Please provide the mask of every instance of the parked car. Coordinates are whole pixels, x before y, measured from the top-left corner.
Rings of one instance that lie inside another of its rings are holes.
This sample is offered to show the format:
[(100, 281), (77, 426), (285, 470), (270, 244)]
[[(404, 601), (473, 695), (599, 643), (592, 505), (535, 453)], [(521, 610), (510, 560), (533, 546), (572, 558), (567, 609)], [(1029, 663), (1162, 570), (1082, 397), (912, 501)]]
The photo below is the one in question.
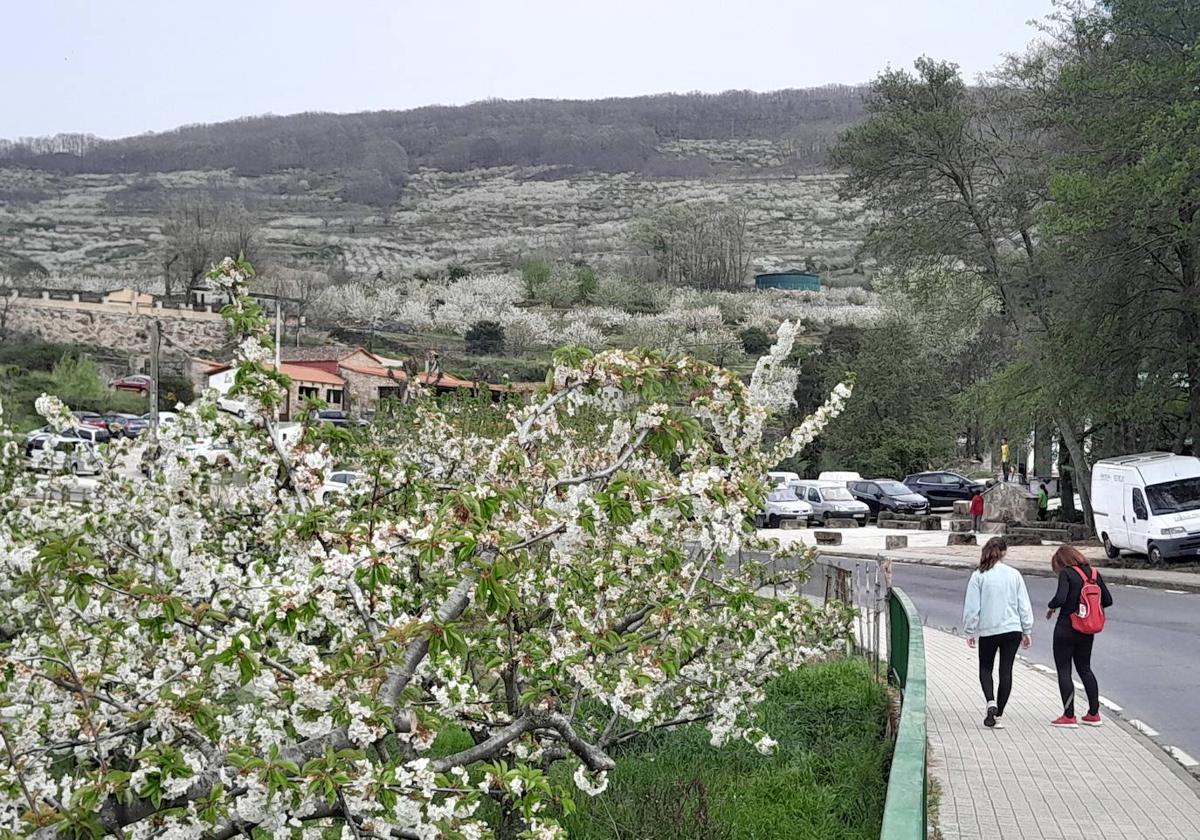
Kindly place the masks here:
[(209, 465), (220, 466), (228, 466), (231, 462), (231, 451), (228, 444), (218, 441), (200, 441), (185, 447), (184, 452), (189, 459), (203, 461)]
[(902, 483), (891, 479), (871, 479), (849, 482), (848, 488), (852, 496), (857, 500), (866, 504), (870, 511), (870, 515), (877, 518), (881, 511), (910, 514), (927, 514), (930, 508), (928, 500), (923, 496), (914, 492)]
[(347, 470), (340, 470), (331, 473), (324, 483), (317, 490), (314, 495), (314, 500), (319, 504), (323, 504), (329, 495), (345, 492), (353, 482), (361, 477), (360, 473)]
[[(178, 423), (178, 416), (173, 412), (165, 411), (160, 411), (158, 415), (159, 424), (163, 426)], [(141, 415), (140, 419), (144, 420), (148, 428), (152, 416), (148, 413)]]
[(836, 482), (800, 481), (789, 485), (801, 499), (808, 503), (813, 509), (815, 518), (824, 521), (831, 519), (853, 519), (861, 525), (865, 525), (870, 514), (870, 508), (864, 503), (855, 499), (845, 484)]
[(141, 393), (147, 393), (153, 385), (153, 379), (149, 376), (137, 374), (138, 375), (130, 375), (118, 378), (111, 383), (111, 387), (117, 390)]
[(34, 457), (34, 453), (40, 450), (45, 446), (47, 442), (51, 441), (58, 435), (47, 427), (43, 427), (27, 434), (24, 449), (26, 458), (32, 461)]
[(76, 423), (83, 426), (90, 426), (96, 428), (107, 429), (107, 424), (102, 415), (95, 412), (85, 411), (73, 411), (72, 415), (75, 419)]
[(94, 474), (101, 472), (103, 463), (94, 446), (85, 440), (64, 435), (56, 435), (45, 441), (40, 448), (34, 450), (31, 456), (32, 469), (57, 472), (69, 472), (75, 475)]
[(350, 419), (346, 412), (340, 410), (328, 409), (321, 409), (316, 412), (316, 421), (326, 423), (339, 427), (348, 427), (350, 424)]
[(813, 516), (813, 508), (807, 502), (800, 500), (795, 491), (788, 487), (778, 487), (769, 491), (764, 502), (764, 510), (756, 516), (755, 526), (760, 527), (776, 528), (784, 521), (810, 521)]
[(1200, 557), (1200, 458), (1165, 453), (1146, 453), (1099, 460), (1093, 467), (1091, 493), (1096, 530), (1109, 557), (1115, 559), (1123, 549), (1147, 555), (1152, 564), (1159, 565), (1168, 560)]
[(914, 474), (905, 477), (903, 483), (913, 491), (927, 498), (933, 507), (950, 507), (955, 501), (969, 500), (987, 489), (987, 485), (950, 471), (933, 471)]
[(217, 398), (217, 405), (220, 410), (233, 414), (241, 419), (245, 419), (249, 413), (249, 408), (246, 402), (222, 395)]
[(108, 431), (107, 424), (103, 427), (83, 426), (63, 430), (60, 436), (65, 437), (83, 440), (94, 446), (107, 443), (111, 441), (113, 435)]
[(137, 415), (125, 413), (113, 413), (104, 415), (110, 433), (114, 435), (121, 435), (132, 438), (138, 436), (148, 428), (148, 421)]

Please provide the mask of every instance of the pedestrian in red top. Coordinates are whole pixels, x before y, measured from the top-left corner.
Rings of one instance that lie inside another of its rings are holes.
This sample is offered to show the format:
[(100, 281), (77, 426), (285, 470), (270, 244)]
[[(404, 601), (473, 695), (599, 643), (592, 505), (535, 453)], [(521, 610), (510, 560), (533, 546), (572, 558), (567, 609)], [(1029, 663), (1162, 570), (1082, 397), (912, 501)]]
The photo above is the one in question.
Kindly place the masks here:
[(982, 494), (977, 494), (972, 497), (969, 510), (973, 521), (973, 530), (978, 533), (981, 527), (982, 518), (984, 511), (984, 502)]

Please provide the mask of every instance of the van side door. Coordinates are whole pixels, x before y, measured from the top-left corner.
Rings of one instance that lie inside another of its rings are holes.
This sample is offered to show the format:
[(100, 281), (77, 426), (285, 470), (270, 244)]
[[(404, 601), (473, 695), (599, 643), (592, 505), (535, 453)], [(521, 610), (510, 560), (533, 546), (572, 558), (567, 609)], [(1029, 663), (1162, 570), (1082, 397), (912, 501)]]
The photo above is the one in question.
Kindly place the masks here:
[(1147, 554), (1150, 535), (1149, 530), (1149, 511), (1147, 503), (1141, 488), (1135, 486), (1128, 489), (1128, 497), (1127, 522), (1130, 548), (1134, 551)]

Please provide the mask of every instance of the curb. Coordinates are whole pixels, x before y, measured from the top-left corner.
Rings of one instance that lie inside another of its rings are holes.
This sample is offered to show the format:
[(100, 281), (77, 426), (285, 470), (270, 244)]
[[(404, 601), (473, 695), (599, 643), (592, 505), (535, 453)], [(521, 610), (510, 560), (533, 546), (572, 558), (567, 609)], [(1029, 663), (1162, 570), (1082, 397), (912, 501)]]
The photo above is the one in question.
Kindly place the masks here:
[[(1196, 581), (1157, 580), (1149, 577), (1132, 576), (1120, 567), (1098, 566), (1108, 583), (1138, 588), (1164, 590), (1180, 593), (1200, 594), (1200, 574), (1195, 575)], [(932, 566), (945, 568), (969, 570), (975, 568), (976, 563), (956, 557), (912, 557), (883, 552), (842, 551), (821, 546), (821, 553), (867, 560), (886, 559), (898, 564)], [(1055, 577), (1048, 567), (1026, 568), (1014, 566), (1023, 575), (1039, 577)]]

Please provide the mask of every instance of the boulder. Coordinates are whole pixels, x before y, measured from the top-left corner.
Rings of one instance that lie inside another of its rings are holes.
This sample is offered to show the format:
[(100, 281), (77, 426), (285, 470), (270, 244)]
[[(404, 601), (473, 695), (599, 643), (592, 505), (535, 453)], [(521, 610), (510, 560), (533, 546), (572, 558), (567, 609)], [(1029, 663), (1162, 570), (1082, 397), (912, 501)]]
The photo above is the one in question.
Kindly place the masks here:
[(842, 545), (842, 534), (834, 531), (816, 531), (814, 534), (817, 545)]
[(908, 537), (905, 535), (885, 535), (885, 550), (903, 549), (908, 547)]
[(942, 520), (940, 516), (932, 515), (918, 517), (920, 530), (933, 531), (938, 531), (942, 530)]
[(797, 519), (790, 519), (786, 520), (782, 520), (778, 523), (781, 530), (793, 530), (806, 529), (808, 528), (808, 524), (807, 520)]
[(825, 521), (826, 527), (833, 528), (858, 528), (858, 522), (852, 518), (845, 519), (835, 518), (831, 518)]
[(971, 533), (959, 533), (953, 532), (948, 535), (947, 545), (952, 546), (976, 546), (977, 542), (975, 534)]
[(956, 519), (949, 522), (949, 530), (953, 533), (969, 533), (973, 531), (973, 523), (969, 520), (960, 520)]

